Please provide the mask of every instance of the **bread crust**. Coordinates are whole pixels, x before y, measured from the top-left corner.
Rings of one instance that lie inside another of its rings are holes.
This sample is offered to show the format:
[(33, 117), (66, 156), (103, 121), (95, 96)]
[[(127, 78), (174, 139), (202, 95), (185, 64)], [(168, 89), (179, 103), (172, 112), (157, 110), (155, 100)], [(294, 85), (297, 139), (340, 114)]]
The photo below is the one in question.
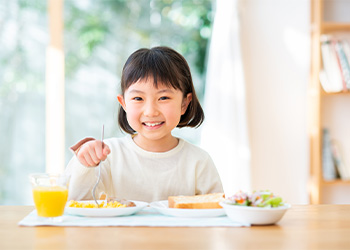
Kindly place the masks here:
[(225, 195), (223, 194), (225, 193), (215, 193), (211, 194), (200, 195), (190, 196), (169, 196), (168, 199), (168, 204), (169, 208), (190, 209), (218, 209), (222, 208), (219, 204), (220, 201), (224, 200)]

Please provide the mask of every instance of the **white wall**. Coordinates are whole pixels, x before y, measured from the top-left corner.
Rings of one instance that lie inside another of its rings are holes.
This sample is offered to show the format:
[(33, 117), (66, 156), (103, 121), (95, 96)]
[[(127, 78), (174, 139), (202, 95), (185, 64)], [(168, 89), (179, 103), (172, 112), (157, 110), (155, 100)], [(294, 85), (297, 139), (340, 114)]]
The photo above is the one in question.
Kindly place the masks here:
[(242, 50), (247, 88), (247, 107), (251, 149), (252, 189), (268, 189), (281, 196), (288, 202), (295, 204), (303, 204), (308, 202), (309, 153), (307, 131), (307, 90), (309, 78), (310, 46), (310, 10), (309, 1), (303, 0), (242, 0), (241, 18)]

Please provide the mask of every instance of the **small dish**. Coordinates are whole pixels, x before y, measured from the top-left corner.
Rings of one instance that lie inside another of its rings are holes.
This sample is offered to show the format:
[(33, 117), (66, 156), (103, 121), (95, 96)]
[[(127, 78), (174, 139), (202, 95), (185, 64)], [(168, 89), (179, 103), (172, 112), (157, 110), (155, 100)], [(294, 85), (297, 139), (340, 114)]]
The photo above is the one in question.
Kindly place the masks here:
[[(125, 216), (135, 214), (150, 204), (146, 203), (148, 202), (136, 201), (132, 201), (134, 202), (136, 206), (134, 207), (111, 208), (80, 208), (68, 207), (68, 205), (65, 209), (65, 213), (72, 215), (82, 216), (89, 217), (106, 217)], [(95, 201), (93, 200), (87, 200), (85, 201), (80, 201), (78, 202), (89, 203), (95, 203)], [(99, 203), (103, 201), (101, 200), (100, 199)]]
[(277, 223), (284, 215), (287, 210), (291, 207), (291, 205), (284, 203), (284, 205), (279, 207), (270, 208), (264, 207), (255, 207), (235, 205), (228, 204), (224, 201), (218, 203), (224, 208), (227, 215), (232, 221), (241, 223), (245, 224), (258, 225), (268, 225)]
[(170, 208), (168, 207), (168, 203), (167, 199), (162, 201), (158, 201), (150, 203), (150, 207), (154, 208), (156, 210), (160, 213), (164, 215), (178, 217), (196, 218), (205, 217), (216, 217), (225, 215), (225, 213), (224, 209), (188, 209)]

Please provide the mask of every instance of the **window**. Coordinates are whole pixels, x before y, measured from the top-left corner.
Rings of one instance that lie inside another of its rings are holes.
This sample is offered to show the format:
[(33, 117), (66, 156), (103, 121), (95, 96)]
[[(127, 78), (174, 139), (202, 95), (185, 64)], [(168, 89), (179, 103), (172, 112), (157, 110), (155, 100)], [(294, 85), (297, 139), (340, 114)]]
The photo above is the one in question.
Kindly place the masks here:
[(45, 49), (48, 42), (48, 35), (46, 1), (34, 0), (30, 1), (0, 1), (0, 42), (1, 46), (0, 57), (0, 130), (1, 137), (0, 144), (0, 204), (26, 204), (31, 198), (29, 184), (28, 174), (34, 172), (41, 172), (45, 170)]
[[(67, 148), (85, 136), (99, 137), (101, 125), (105, 124), (105, 137), (122, 136), (117, 124), (118, 105), (116, 97), (122, 68), (128, 56), (138, 48), (162, 45), (170, 46), (184, 55), (191, 67), (194, 81), (200, 100), (204, 95), (205, 63), (208, 40), (211, 31), (212, 5), (210, 0), (160, 0), (148, 1), (126, 0), (83, 1), (64, 1), (63, 19), (64, 23), (65, 82), (65, 163), (73, 156)], [(49, 36), (47, 2), (38, 0), (19, 0), (0, 3), (0, 30), (2, 49), (0, 53), (0, 131), (2, 138), (0, 144), (1, 163), (0, 168), (0, 204), (32, 204), (28, 177), (29, 173), (45, 171), (45, 100), (46, 96), (45, 87), (46, 49), (50, 40)], [(175, 132), (193, 143), (199, 143), (199, 130), (187, 129), (180, 129)]]
[[(106, 136), (117, 136), (121, 133), (117, 125), (117, 87), (120, 80), (122, 68), (128, 56), (138, 48), (162, 45), (170, 46), (183, 54), (190, 64), (196, 88), (201, 99), (204, 89), (204, 81), (205, 59), (208, 39), (210, 35), (211, 15), (211, 1), (173, 1), (169, 0), (157, 1), (120, 1), (70, 1), (65, 4), (65, 21), (66, 81), (66, 118), (67, 146), (71, 145), (81, 138), (87, 135), (99, 135), (101, 124), (105, 124)], [(181, 133), (189, 140), (194, 143), (199, 140), (199, 133), (186, 133), (186, 129), (180, 129)], [(67, 158), (71, 158), (71, 153), (68, 153)]]

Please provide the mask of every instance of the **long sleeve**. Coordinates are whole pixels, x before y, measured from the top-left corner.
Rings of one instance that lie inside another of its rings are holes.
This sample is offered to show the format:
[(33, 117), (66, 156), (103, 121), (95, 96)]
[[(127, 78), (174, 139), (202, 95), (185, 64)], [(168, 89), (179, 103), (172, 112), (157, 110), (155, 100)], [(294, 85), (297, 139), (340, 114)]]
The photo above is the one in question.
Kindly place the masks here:
[[(66, 174), (70, 176), (69, 189), (68, 196), (68, 200), (89, 200), (93, 199), (92, 192), (93, 188), (97, 181), (98, 171), (97, 167), (86, 167), (80, 163), (76, 156), (73, 157), (68, 164), (66, 170)], [(105, 183), (109, 178), (105, 163), (101, 163), (101, 179), (95, 191), (96, 197), (99, 197), (101, 192), (105, 191)]]
[(224, 192), (223, 187), (217, 170), (210, 156), (208, 154), (207, 159), (206, 159), (197, 167), (196, 174), (196, 194), (219, 193)]
[[(104, 141), (109, 147), (111, 151), (106, 160), (102, 163), (101, 174), (101, 180), (96, 190), (98, 196), (103, 191), (110, 197), (118, 197), (116, 198), (150, 202), (168, 199), (168, 196), (179, 195), (190, 195), (222, 192), (222, 185), (220, 179), (213, 162), (209, 155), (201, 149), (185, 141), (180, 139), (178, 146), (166, 152), (159, 153), (146, 151), (136, 145), (130, 135), (122, 138), (111, 138)], [(92, 190), (97, 179), (98, 169), (95, 167), (86, 167), (81, 164), (74, 154), (66, 169), (66, 173), (70, 175), (69, 199), (79, 200), (92, 199)]]

